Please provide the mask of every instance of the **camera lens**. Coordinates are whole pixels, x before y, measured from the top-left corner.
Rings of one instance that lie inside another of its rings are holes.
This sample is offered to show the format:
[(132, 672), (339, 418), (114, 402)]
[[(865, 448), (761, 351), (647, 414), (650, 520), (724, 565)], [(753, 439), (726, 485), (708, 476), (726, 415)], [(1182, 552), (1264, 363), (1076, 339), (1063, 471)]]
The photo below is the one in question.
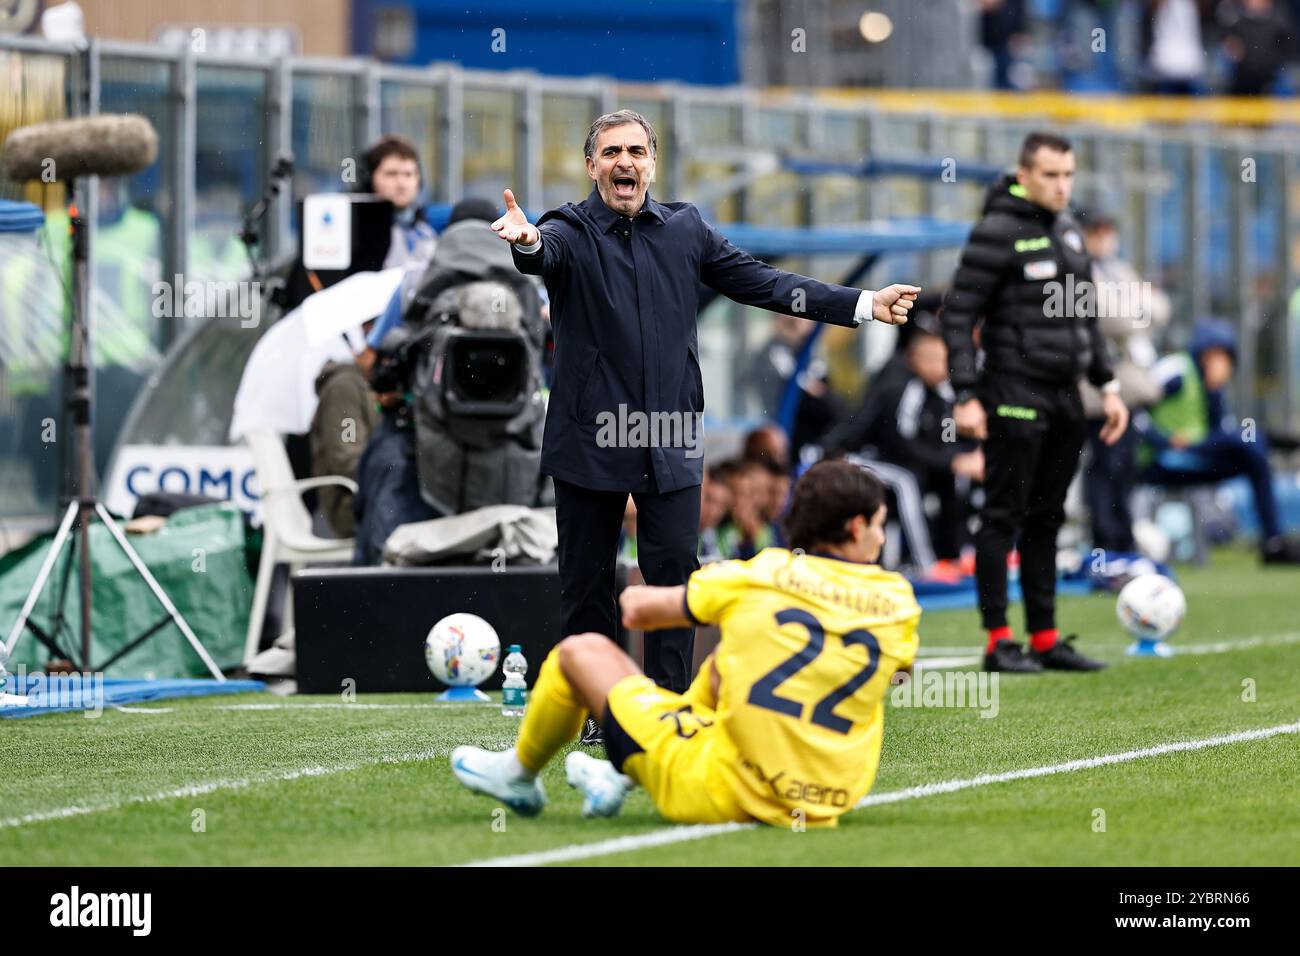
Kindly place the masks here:
[(452, 347), (451, 362), (455, 392), (461, 400), (473, 402), (495, 402), (508, 403), (516, 400), (521, 387), (525, 365), (525, 358), (519, 344), (501, 342), (489, 343), (462, 341)]

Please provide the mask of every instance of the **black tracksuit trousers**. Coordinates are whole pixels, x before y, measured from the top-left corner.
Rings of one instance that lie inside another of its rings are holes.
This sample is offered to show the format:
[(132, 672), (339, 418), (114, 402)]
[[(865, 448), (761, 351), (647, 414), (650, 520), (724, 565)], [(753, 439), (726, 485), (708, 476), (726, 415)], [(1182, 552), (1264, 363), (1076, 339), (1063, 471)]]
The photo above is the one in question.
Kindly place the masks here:
[(1015, 546), (1020, 550), (1020, 576), (1028, 633), (1055, 627), (1056, 541), (1064, 516), (1064, 501), (1086, 438), (1086, 422), (1077, 384), (1055, 385), (989, 372), (979, 394), (987, 416), (988, 436), (984, 444), (985, 466), (985, 500), (975, 541), (977, 586), (983, 627), (990, 629), (1007, 625), (1007, 556)]

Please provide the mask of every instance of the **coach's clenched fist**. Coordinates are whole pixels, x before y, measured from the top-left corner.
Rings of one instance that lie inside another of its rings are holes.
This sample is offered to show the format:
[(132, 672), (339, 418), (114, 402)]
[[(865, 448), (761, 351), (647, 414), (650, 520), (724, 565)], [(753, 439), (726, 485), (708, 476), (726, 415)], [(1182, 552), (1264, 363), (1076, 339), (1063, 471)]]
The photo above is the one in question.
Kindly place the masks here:
[(915, 286), (903, 284), (894, 284), (874, 292), (872, 304), (872, 319), (892, 325), (900, 325), (905, 323), (921, 289)]

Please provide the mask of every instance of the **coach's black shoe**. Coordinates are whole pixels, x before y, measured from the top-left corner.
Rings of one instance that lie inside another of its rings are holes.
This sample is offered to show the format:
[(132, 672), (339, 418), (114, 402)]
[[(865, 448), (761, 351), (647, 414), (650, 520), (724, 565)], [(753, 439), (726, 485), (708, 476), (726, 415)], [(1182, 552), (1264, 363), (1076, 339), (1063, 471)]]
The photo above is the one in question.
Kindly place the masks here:
[(1043, 671), (1043, 665), (1029, 656), (1025, 655), (1020, 645), (1008, 638), (996, 642), (992, 650), (986, 653), (983, 664), (983, 670), (988, 671), (1020, 673), (1037, 673)]
[(1094, 671), (1103, 669), (1107, 666), (1106, 662), (1085, 657), (1074, 649), (1072, 645), (1077, 636), (1071, 635), (1063, 639), (1056, 641), (1048, 650), (1041, 652), (1031, 650), (1030, 658), (1038, 662), (1043, 669), (1079, 671)]
[(1261, 559), (1264, 564), (1300, 564), (1300, 539), (1291, 536), (1279, 535), (1266, 540), (1261, 547)]
[(579, 740), (580, 744), (586, 746), (603, 746), (605, 742), (602, 729), (593, 718), (587, 717), (584, 730)]

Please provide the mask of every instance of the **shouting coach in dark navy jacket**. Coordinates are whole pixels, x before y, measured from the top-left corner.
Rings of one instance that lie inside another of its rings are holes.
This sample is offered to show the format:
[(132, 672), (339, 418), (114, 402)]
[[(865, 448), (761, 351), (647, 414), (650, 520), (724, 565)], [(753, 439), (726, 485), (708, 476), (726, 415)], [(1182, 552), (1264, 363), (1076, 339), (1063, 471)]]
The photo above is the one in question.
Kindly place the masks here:
[[(681, 585), (698, 566), (696, 556), (703, 451), (699, 427), (704, 401), (696, 331), (699, 282), (743, 304), (850, 327), (872, 318), (892, 324), (903, 323), (919, 289), (898, 284), (872, 294), (773, 269), (733, 246), (687, 202), (659, 203), (647, 195), (655, 176), (656, 136), (649, 123), (637, 113), (625, 109), (596, 119), (585, 142), (586, 170), (596, 186), (583, 203), (567, 203), (530, 225), (510, 190), (505, 191), (506, 214), (492, 226), (512, 247), (519, 271), (543, 277), (550, 296), (555, 345), (555, 370), (544, 434), (542, 469), (555, 479), (564, 633), (615, 633), (615, 554), (628, 494), (636, 503), (639, 562), (647, 584)], [(690, 681), (693, 629), (659, 631), (646, 639), (645, 670), (659, 685), (683, 692)]]

